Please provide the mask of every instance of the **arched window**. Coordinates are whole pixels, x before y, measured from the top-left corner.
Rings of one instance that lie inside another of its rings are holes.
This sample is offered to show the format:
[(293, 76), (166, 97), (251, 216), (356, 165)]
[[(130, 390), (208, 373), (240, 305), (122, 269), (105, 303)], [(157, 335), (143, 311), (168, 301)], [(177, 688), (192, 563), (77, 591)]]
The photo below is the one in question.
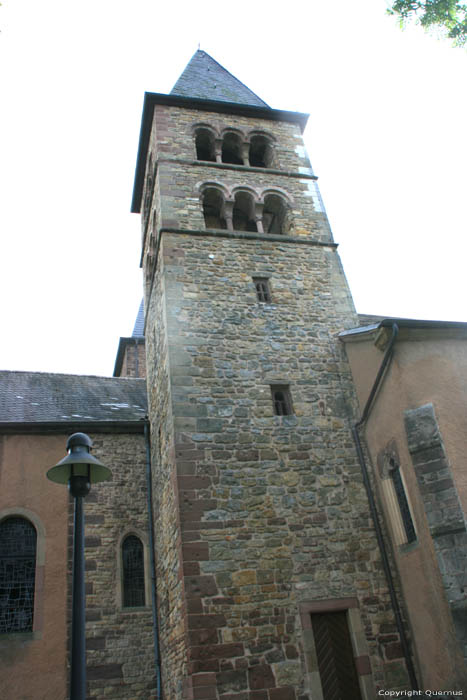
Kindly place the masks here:
[(217, 188), (209, 187), (203, 192), (203, 211), (206, 228), (225, 229), (227, 228), (224, 211), (224, 199), (222, 194)]
[(249, 152), (249, 162), (252, 167), (261, 167), (270, 168), (274, 167), (274, 152), (270, 141), (264, 135), (255, 135), (251, 137)]
[(241, 149), (241, 141), (239, 135), (229, 132), (224, 135), (222, 146), (222, 161), (223, 163), (244, 165)]
[(291, 228), (290, 213), (288, 208), (283, 198), (278, 195), (273, 194), (269, 194), (264, 198), (263, 217), (262, 216), (264, 232), (266, 233), (279, 234), (288, 234)]
[(195, 140), (196, 150), (196, 156), (198, 160), (214, 162), (216, 161), (213, 133), (208, 129), (204, 128), (199, 128), (196, 132)]
[(34, 526), (24, 518), (15, 516), (4, 519), (0, 524), (0, 633), (23, 632), (32, 632), (33, 624), (37, 535)]
[(257, 227), (254, 215), (254, 201), (252, 196), (245, 192), (239, 192), (235, 195), (235, 199), (233, 209), (233, 229), (239, 231), (257, 232)]
[(123, 540), (122, 547), (122, 564), (123, 586), (123, 607), (140, 607), (145, 605), (145, 589), (144, 566), (144, 554), (142, 542), (136, 535), (129, 535)]

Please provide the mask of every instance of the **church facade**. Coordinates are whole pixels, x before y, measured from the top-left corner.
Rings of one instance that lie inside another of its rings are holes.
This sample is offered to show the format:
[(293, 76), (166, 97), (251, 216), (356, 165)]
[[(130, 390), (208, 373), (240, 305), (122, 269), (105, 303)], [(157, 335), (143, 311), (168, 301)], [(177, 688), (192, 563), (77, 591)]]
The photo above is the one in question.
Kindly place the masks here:
[[(89, 697), (206, 700), (371, 700), (387, 691), (427, 690), (467, 691), (465, 660), (465, 512), (467, 489), (461, 463), (466, 431), (465, 341), (467, 325), (362, 317), (356, 314), (302, 136), (308, 115), (272, 109), (203, 51), (197, 51), (169, 95), (145, 94), (132, 209), (141, 214), (144, 297), (132, 338), (121, 338), (113, 378), (81, 378), (29, 373), (0, 373), (7, 389), (2, 406), (0, 532), (4, 562), (29, 525), (37, 535), (12, 575), (0, 572), (0, 663), (9, 698), (65, 698), (69, 627), (69, 548), (71, 503), (39, 470), (63, 456), (65, 435), (80, 429), (93, 437), (95, 455), (114, 470), (111, 482), (97, 486), (86, 501), (87, 651)], [(27, 680), (22, 669), (48, 668), (41, 680)], [(20, 573), (27, 555), (36, 579)], [(445, 429), (454, 413), (456, 430)]]

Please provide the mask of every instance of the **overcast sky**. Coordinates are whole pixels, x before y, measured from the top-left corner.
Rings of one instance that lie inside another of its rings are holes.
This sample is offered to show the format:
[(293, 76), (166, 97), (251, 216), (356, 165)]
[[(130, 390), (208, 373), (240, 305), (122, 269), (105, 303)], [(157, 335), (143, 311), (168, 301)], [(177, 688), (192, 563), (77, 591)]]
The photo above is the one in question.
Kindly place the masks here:
[(2, 308), (0, 369), (112, 375), (119, 336), (130, 336), (142, 293), (139, 215), (129, 214), (144, 92), (168, 92), (199, 45), (273, 107), (310, 113), (306, 142), (358, 312), (467, 322), (465, 305), (467, 114), (467, 53), (428, 36), (416, 27), (402, 32), (385, 12), (386, 0), (293, 0), (275, 5), (271, 0), (198, 2), (142, 0), (4, 0), (0, 12), (1, 105), (0, 110), (0, 277)]

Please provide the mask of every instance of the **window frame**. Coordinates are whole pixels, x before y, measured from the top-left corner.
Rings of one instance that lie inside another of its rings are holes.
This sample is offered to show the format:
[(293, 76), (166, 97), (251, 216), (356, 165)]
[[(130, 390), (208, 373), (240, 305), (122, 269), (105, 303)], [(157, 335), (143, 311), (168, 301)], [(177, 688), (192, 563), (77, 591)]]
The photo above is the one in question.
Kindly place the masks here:
[[(282, 417), (294, 415), (294, 411), (291, 393), (289, 384), (272, 384), (270, 385), (274, 416)], [(283, 403), (287, 412), (278, 412), (277, 410), (279, 398), (278, 400), (275, 395), (277, 393), (283, 393)]]
[[(131, 528), (124, 531), (120, 536), (117, 545), (117, 575), (116, 579), (117, 583), (116, 598), (117, 605), (123, 612), (135, 612), (148, 610), (151, 606), (151, 597), (150, 574), (149, 548), (147, 535), (140, 530), (135, 528)], [(138, 538), (141, 543), (143, 550), (143, 558), (144, 598), (145, 602), (143, 606), (126, 606), (124, 603), (125, 599), (124, 594), (124, 578), (123, 555), (123, 544), (129, 536), (134, 536)]]
[[(270, 283), (268, 277), (257, 276), (253, 276), (252, 278), (256, 293), (256, 298), (257, 302), (262, 303), (272, 303), (272, 299)], [(261, 290), (257, 287), (261, 286), (263, 288)], [(261, 296), (266, 297), (261, 299)]]
[(399, 462), (392, 457), (389, 460), (388, 474), (392, 489), (397, 505), (401, 528), (405, 536), (405, 540), (397, 543), (400, 545), (411, 545), (417, 542), (418, 538), (414, 520), (408, 497), (406, 486), (404, 481)]
[(0, 523), (11, 517), (18, 517), (29, 521), (36, 531), (36, 556), (34, 590), (34, 597), (32, 631), (16, 632), (0, 632), (0, 640), (41, 640), (44, 626), (44, 590), (45, 568), (46, 546), (46, 533), (42, 522), (36, 514), (28, 509), (20, 507), (11, 507), (9, 508), (0, 510)]

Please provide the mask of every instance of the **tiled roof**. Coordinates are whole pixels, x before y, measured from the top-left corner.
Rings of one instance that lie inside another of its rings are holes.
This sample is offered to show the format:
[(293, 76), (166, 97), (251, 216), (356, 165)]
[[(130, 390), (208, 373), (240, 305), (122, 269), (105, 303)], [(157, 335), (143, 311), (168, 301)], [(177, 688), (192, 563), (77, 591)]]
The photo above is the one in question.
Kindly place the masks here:
[(269, 107), (266, 103), (218, 63), (204, 51), (198, 50), (193, 56), (174, 86), (170, 94), (188, 97), (265, 107)]
[(144, 300), (142, 300), (140, 305), (133, 330), (132, 337), (144, 337)]
[(140, 421), (145, 418), (147, 412), (145, 380), (141, 379), (88, 376), (31, 372), (0, 371), (0, 422), (62, 422), (121, 421)]

